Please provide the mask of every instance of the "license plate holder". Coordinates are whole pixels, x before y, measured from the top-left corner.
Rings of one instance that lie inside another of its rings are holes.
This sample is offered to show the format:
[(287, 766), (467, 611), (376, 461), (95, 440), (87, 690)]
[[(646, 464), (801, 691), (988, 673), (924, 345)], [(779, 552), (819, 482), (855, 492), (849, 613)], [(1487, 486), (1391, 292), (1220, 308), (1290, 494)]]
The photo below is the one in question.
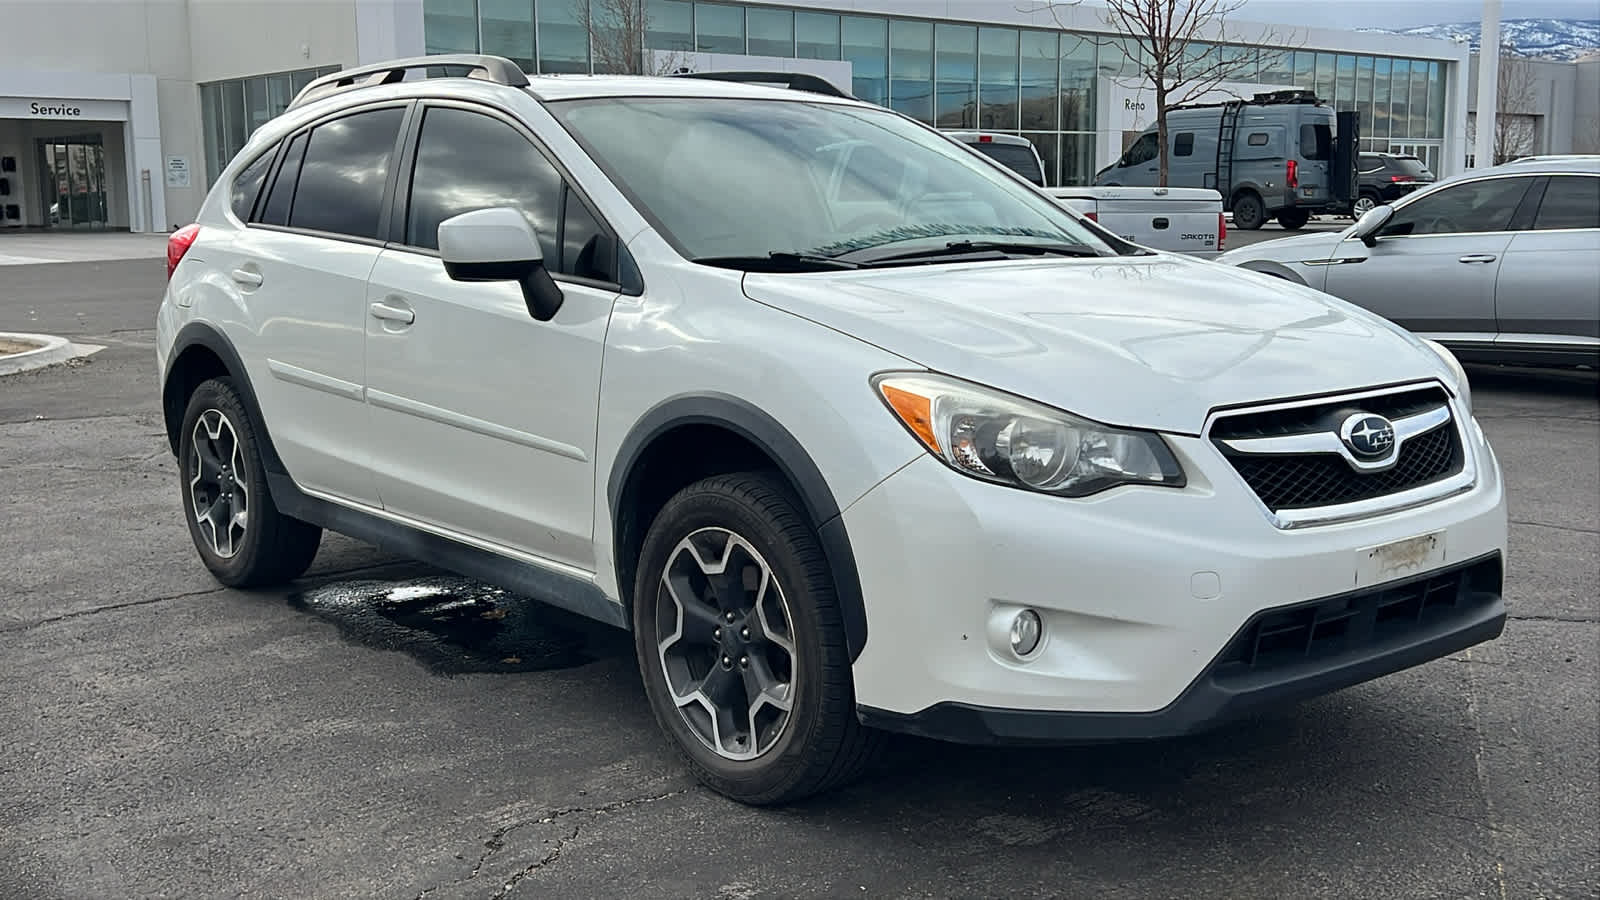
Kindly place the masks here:
[(1355, 582), (1357, 587), (1366, 587), (1429, 571), (1443, 566), (1446, 561), (1446, 531), (1436, 531), (1361, 549), (1356, 554)]

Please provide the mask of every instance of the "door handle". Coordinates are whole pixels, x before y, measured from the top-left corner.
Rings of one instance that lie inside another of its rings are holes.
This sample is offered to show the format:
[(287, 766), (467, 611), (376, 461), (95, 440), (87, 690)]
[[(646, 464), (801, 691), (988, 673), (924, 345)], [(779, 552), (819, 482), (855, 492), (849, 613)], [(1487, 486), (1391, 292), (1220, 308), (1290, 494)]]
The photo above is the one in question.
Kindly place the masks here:
[(369, 309), (372, 316), (377, 319), (407, 324), (414, 323), (415, 317), (413, 310), (394, 307), (382, 302), (375, 302), (370, 305)]
[(256, 288), (263, 284), (264, 278), (260, 273), (241, 268), (233, 270), (230, 274), (232, 279), (239, 284), (251, 288)]
[(1458, 262), (1465, 263), (1486, 263), (1493, 262), (1497, 256), (1490, 254), (1469, 254), (1460, 257)]

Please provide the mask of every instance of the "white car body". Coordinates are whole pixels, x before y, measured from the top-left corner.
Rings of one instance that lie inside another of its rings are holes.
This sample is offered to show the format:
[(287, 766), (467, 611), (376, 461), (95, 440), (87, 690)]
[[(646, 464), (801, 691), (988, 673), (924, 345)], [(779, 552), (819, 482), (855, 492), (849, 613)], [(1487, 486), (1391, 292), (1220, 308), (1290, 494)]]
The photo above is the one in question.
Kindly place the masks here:
[[(220, 177), (198, 216), (199, 236), (177, 264), (157, 316), (157, 362), (175, 452), (184, 391), (218, 362), (253, 389), (255, 413), (281, 465), (265, 463), (278, 509), (476, 575), (624, 628), (637, 546), (624, 519), (642, 454), (678, 426), (734, 432), (767, 452), (804, 502), (838, 580), (857, 714), (867, 724), (967, 741), (1074, 741), (1184, 733), (1275, 700), (1312, 696), (1497, 637), (1505, 617), (1498, 577), (1508, 535), (1499, 465), (1471, 414), (1468, 387), (1448, 356), (1370, 313), (1308, 288), (1175, 255), (1028, 258), (847, 271), (746, 272), (689, 262), (543, 105), (559, 98), (653, 95), (786, 102), (796, 92), (704, 80), (558, 77), (523, 88), (461, 78), (364, 86), (298, 106), (260, 129)], [(251, 157), (306, 123), (350, 105), (429, 98), (497, 109), (538, 136), (635, 260), (644, 287), (636, 293), (557, 275), (566, 303), (550, 322), (531, 319), (515, 284), (452, 281), (439, 258), (379, 243), (245, 224), (230, 210), (229, 187)], [(1159, 433), (1183, 468), (1182, 487), (1126, 485), (1076, 499), (984, 482), (955, 470), (908, 433), (869, 382), (885, 371), (941, 373), (1098, 422)], [(1247, 409), (1349, 398), (1350, 409), (1406, 388), (1435, 391), (1461, 453), (1455, 476), (1393, 495), (1284, 513), (1269, 510), (1209, 437), (1220, 421)], [(1483, 601), (1454, 619), (1322, 661), (1295, 662), (1281, 684), (1263, 675), (1212, 679), (1229, 642), (1268, 611), (1404, 583), (1478, 562), (1459, 590)], [(1036, 610), (1044, 630), (1038, 649), (1018, 655), (1007, 636), (1020, 609)], [(805, 103), (867, 105), (818, 95)]]
[(1201, 188), (1076, 186), (1044, 188), (1044, 192), (1066, 207), (1092, 220), (1124, 240), (1149, 249), (1213, 260), (1224, 250), (1226, 238), (1226, 221), (1221, 196), (1217, 191)]

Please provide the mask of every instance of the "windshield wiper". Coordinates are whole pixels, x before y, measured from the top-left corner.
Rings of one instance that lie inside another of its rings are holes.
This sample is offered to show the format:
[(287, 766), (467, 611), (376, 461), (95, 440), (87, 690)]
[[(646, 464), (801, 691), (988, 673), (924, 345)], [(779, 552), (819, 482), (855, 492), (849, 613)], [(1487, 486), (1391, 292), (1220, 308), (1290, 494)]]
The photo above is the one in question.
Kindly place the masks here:
[(834, 258), (829, 256), (789, 251), (769, 251), (766, 255), (703, 257), (692, 258), (690, 262), (727, 268), (769, 272), (795, 272), (816, 271), (822, 269), (856, 269), (861, 267), (859, 263)]
[(873, 257), (862, 260), (862, 264), (868, 266), (889, 262), (941, 257), (988, 251), (1037, 255), (1054, 255), (1078, 257), (1100, 257), (1100, 253), (1086, 245), (1059, 243), (1035, 243), (983, 240), (962, 240), (949, 242), (938, 248), (927, 248)]

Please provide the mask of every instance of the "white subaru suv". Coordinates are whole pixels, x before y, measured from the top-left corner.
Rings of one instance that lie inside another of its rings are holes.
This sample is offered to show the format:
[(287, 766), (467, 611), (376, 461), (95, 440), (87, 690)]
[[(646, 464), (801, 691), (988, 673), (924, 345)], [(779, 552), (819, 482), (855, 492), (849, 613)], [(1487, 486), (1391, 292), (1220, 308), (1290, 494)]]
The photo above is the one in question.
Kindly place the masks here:
[(158, 327), (160, 391), (185, 513), (200, 558), (224, 585), (281, 583), (306, 571), (324, 528), (354, 536), (631, 631), (647, 696), (660, 726), (704, 783), (744, 803), (775, 804), (828, 789), (860, 773), (888, 730), (979, 743), (1070, 743), (1174, 736), (1398, 671), (1499, 636), (1507, 523), (1500, 468), (1472, 413), (1468, 381), (1450, 353), (1346, 302), (1260, 274), (1136, 248), (1061, 208), (1014, 173), (930, 128), (805, 76), (531, 77), (499, 57), (434, 56), (348, 70), (314, 82), (222, 171), (195, 222), (172, 235)]

